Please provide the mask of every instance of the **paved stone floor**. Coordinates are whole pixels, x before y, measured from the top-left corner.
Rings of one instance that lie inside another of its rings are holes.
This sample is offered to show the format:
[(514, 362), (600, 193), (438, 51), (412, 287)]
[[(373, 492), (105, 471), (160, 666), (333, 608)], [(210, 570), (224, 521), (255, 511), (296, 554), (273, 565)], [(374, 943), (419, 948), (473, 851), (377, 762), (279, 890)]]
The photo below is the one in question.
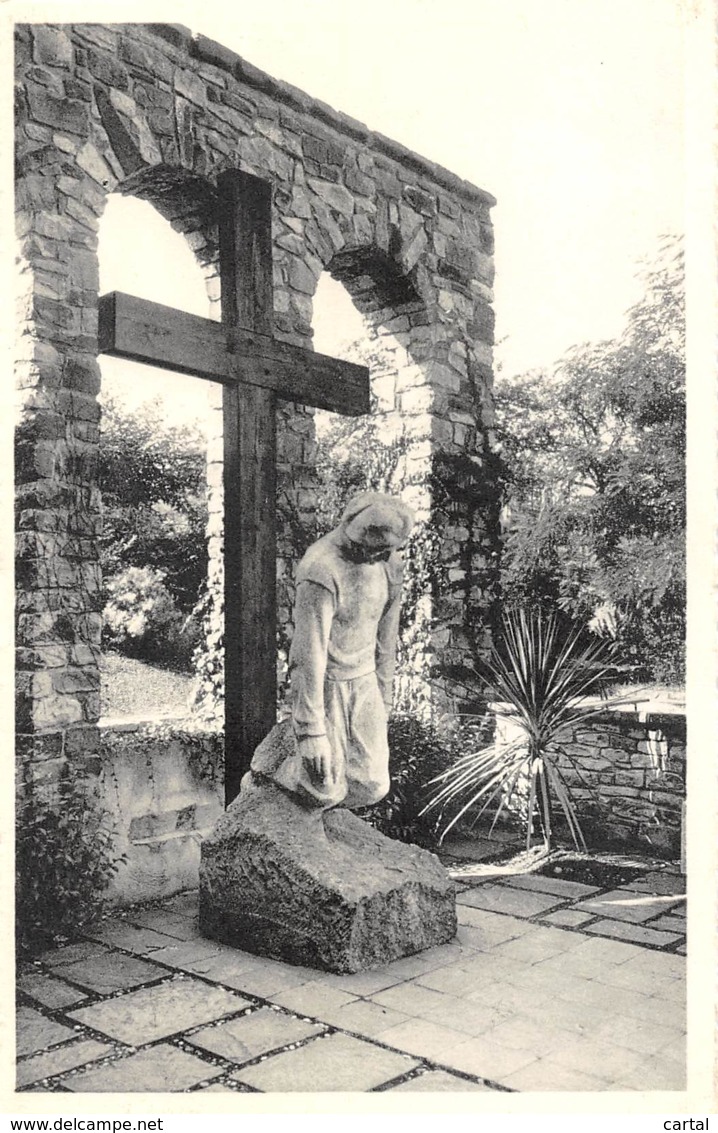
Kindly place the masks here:
[(685, 1089), (685, 908), (681, 875), (663, 869), (611, 890), (530, 874), (459, 881), (459, 934), (453, 942), (372, 970), (343, 977), (256, 957), (201, 938), (197, 926), (197, 895), (187, 893), (154, 907), (136, 908), (105, 920), (77, 942), (54, 949), (19, 969), (17, 1089), (34, 1092), (325, 1091), (673, 1091)]

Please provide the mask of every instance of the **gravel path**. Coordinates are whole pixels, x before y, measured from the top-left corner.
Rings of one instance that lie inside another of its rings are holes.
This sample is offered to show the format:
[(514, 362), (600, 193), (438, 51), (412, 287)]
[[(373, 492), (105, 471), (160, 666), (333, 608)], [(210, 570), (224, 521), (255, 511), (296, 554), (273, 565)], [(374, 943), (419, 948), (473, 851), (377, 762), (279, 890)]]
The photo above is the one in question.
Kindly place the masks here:
[(193, 678), (189, 675), (172, 671), (107, 651), (101, 659), (101, 708), (102, 716), (114, 718), (141, 714), (182, 716), (187, 710), (187, 699), (192, 690)]

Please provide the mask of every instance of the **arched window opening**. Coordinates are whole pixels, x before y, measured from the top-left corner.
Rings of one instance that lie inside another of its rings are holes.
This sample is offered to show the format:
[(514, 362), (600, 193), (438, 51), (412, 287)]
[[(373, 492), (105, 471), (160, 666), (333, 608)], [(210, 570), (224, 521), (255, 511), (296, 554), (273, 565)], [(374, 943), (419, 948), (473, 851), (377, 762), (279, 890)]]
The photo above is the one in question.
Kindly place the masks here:
[(430, 395), (422, 373), (408, 352), (410, 319), (407, 308), (418, 312), (420, 305), (411, 285), (368, 249), (339, 254), (320, 278), (314, 300), (314, 345), (318, 351), (368, 366), (370, 371), (372, 407), (368, 417), (347, 418), (323, 411), (316, 412), (319, 473), (328, 485), (335, 484), (345, 493), (352, 484), (367, 482), (381, 491), (407, 490), (408, 461), (415, 446), (417, 418), (427, 414)]
[(413, 354), (421, 343), (426, 321), (426, 311), (411, 282), (379, 251), (362, 248), (339, 253), (321, 277), (314, 297), (314, 344), (316, 349), (369, 367), (372, 399), (371, 411), (366, 417), (348, 418), (317, 411), (318, 528), (327, 530), (337, 522), (347, 499), (357, 492), (370, 489), (397, 495), (414, 508), (418, 523), (406, 549), (407, 585), (412, 597), (405, 612), (398, 647), (395, 705), (415, 712), (422, 696), (424, 674), (428, 671), (424, 649), (431, 617), (431, 596), (423, 578), (428, 564), (437, 553), (435, 534), (427, 527), (431, 506), (429, 467), (432, 393), (423, 370)]
[[(201, 634), (200, 603), (206, 587), (208, 506), (207, 493), (208, 442), (214, 417), (212, 405), (219, 386), (122, 359), (102, 356), (100, 470), (103, 516), (100, 552), (103, 580), (102, 718), (149, 720), (187, 715), (193, 689), (193, 659)], [(146, 200), (112, 194), (101, 219), (99, 239), (100, 294), (117, 290), (203, 316), (210, 314), (205, 277), (188, 244)]]
[(344, 285), (325, 271), (320, 278), (315, 295), (313, 316), (314, 346), (319, 352), (367, 366), (370, 371), (372, 403), (371, 413), (365, 417), (353, 418), (317, 409), (315, 417), (318, 448), (317, 466), (323, 489), (319, 520), (327, 526), (333, 522), (346, 497), (365, 486), (384, 491), (396, 489), (397, 471), (401, 456), (402, 423), (395, 409), (396, 352), (401, 348), (392, 335), (380, 334), (367, 317), (358, 310), (351, 295)]

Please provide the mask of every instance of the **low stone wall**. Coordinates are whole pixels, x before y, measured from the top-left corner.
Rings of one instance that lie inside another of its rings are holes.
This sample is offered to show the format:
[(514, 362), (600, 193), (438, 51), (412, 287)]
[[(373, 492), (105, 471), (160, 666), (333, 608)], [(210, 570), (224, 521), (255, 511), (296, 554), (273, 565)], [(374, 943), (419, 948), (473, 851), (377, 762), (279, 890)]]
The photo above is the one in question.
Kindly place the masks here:
[[(639, 850), (657, 856), (675, 859), (682, 855), (682, 833), (686, 775), (686, 718), (683, 708), (662, 705), (660, 712), (639, 704), (632, 710), (618, 709), (604, 711), (563, 731), (553, 749), (558, 755), (557, 762), (575, 806), (588, 847), (594, 850)], [(507, 744), (521, 738), (518, 727), (509, 717), (497, 716), (497, 741)], [(562, 810), (557, 804), (555, 818), (557, 828), (562, 829)], [(527, 791), (520, 796), (524, 805)]]
[(216, 733), (184, 730), (178, 723), (148, 724), (119, 722), (103, 724), (100, 731), (101, 784), (103, 799), (114, 827), (116, 851), (126, 857), (113, 881), (109, 894), (111, 902), (120, 905), (162, 898), (197, 885), (201, 841), (223, 812), (223, 735)]
[(686, 766), (686, 717), (682, 711), (613, 711), (605, 712), (565, 730), (556, 746), (560, 754), (559, 764), (575, 801), (589, 845), (604, 848), (622, 846), (646, 850), (658, 856), (677, 858), (681, 851), (682, 810), (685, 798)]
[[(116, 851), (126, 857), (113, 881), (109, 897), (117, 906), (162, 898), (197, 885), (201, 842), (223, 812), (223, 738), (221, 733), (186, 729), (179, 721), (160, 724), (103, 722), (100, 749), (103, 798), (114, 826)], [(638, 850), (676, 859), (681, 851), (682, 811), (685, 797), (686, 721), (683, 711), (607, 711), (565, 730), (556, 746), (560, 767), (574, 799), (589, 848)], [(502, 718), (498, 730), (506, 742), (513, 738), (514, 725)]]

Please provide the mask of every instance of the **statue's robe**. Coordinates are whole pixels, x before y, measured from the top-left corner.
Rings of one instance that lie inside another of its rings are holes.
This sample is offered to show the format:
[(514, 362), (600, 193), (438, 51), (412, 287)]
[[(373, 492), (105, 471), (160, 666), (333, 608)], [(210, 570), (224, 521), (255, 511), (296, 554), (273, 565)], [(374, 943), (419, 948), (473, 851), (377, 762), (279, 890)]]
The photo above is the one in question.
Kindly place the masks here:
[(310, 547), (298, 566), (294, 632), (289, 657), (293, 727), (296, 738), (327, 735), (339, 765), (335, 779), (327, 782), (306, 766), (300, 756), (301, 746), (271, 773), (275, 782), (315, 805), (358, 807), (378, 802), (389, 790), (387, 719), (391, 705), (403, 564), (400, 554), (392, 551), (384, 561), (366, 563), (353, 561), (344, 553), (340, 534), (334, 530)]

